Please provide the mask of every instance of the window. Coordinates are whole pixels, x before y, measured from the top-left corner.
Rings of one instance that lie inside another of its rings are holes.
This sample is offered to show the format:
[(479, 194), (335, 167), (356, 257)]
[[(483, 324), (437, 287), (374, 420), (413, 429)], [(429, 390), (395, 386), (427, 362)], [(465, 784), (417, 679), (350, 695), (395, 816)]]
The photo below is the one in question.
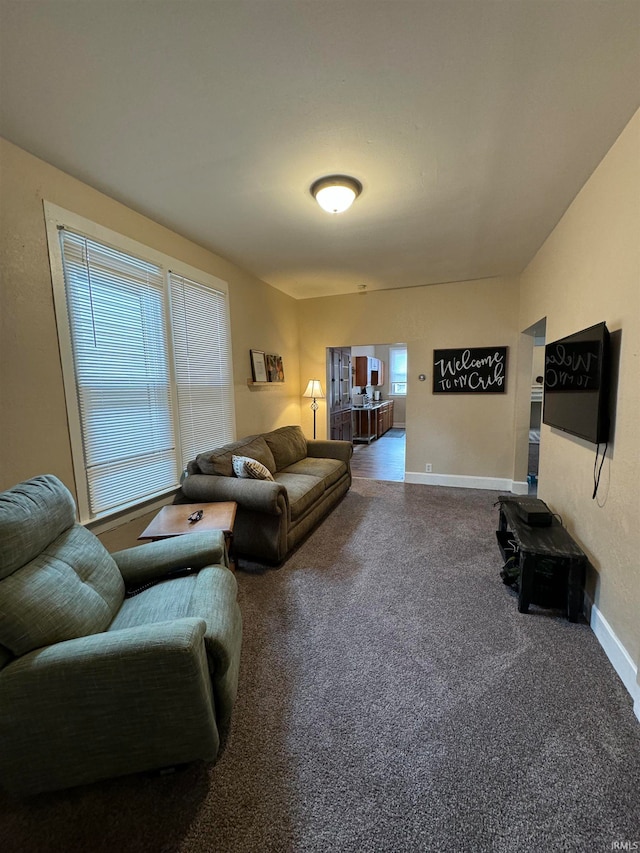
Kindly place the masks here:
[(390, 346), (389, 352), (390, 372), (389, 383), (390, 381), (390, 394), (397, 396), (405, 396), (407, 392), (407, 351), (406, 346), (402, 345)]
[(231, 440), (234, 433), (234, 406), (230, 341), (226, 293), (205, 286), (172, 272), (169, 276), (176, 380), (177, 404), (179, 419), (182, 468), (202, 450), (221, 445)]
[(234, 415), (227, 284), (45, 202), (50, 256), (80, 518), (84, 522), (104, 518), (170, 492), (179, 486), (180, 472), (195, 453), (234, 438)]

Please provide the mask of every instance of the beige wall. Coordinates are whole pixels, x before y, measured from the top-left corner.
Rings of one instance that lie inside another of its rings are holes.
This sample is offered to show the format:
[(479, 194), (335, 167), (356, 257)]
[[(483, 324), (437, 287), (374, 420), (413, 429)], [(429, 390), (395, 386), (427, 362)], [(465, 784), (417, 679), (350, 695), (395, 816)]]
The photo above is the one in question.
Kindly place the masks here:
[[(47, 200), (222, 279), (229, 283), (236, 408), (236, 424), (238, 436), (300, 421), (300, 377), (298, 363), (298, 337), (295, 301), (217, 256), (3, 140), (0, 140), (0, 275), (0, 368), (0, 489), (8, 488), (22, 480), (41, 473), (54, 473), (75, 492), (53, 302), (42, 200)], [(246, 386), (251, 374), (249, 348), (275, 352), (284, 356), (285, 382), (283, 386), (255, 389)], [(112, 546), (132, 544), (144, 525), (140, 520), (103, 538)]]
[(636, 114), (522, 275), (520, 327), (524, 329), (546, 315), (548, 342), (604, 320), (615, 340), (620, 337), (617, 389), (615, 396), (615, 430), (606, 457), (597, 499), (592, 501), (595, 446), (542, 425), (538, 494), (559, 514), (587, 553), (593, 567), (588, 584), (591, 597), (636, 665), (640, 663), (640, 449), (640, 112)]
[[(301, 374), (310, 376), (325, 371), (325, 346), (362, 346), (374, 342), (406, 341), (408, 351), (408, 393), (406, 404), (407, 447), (406, 470), (424, 474), (427, 461), (433, 465), (433, 473), (511, 479), (513, 466), (513, 430), (515, 382), (510, 379), (516, 363), (509, 360), (506, 394), (476, 394), (434, 395), (431, 390), (434, 348), (489, 346), (509, 346), (511, 357), (518, 338), (518, 283), (516, 279), (499, 278), (477, 281), (303, 300), (298, 303), (301, 348), (300, 353)], [(319, 414), (319, 435), (326, 436), (326, 411), (323, 407)], [(418, 381), (419, 373), (427, 374), (427, 382)]]

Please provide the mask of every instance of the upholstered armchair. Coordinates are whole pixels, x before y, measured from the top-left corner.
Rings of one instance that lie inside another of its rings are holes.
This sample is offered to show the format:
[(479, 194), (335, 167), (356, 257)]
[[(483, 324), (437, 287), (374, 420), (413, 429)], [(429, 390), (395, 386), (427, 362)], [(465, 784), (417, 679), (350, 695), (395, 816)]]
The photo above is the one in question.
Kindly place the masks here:
[[(15, 793), (26, 794), (68, 787), (110, 777), (186, 763), (197, 759), (214, 760), (228, 726), (236, 694), (242, 631), (235, 576), (228, 568), (223, 533), (194, 533), (109, 554), (97, 538), (76, 521), (75, 503), (68, 489), (54, 476), (44, 474), (0, 494), (0, 785)], [(126, 596), (125, 591), (156, 581), (134, 596)], [(189, 567), (192, 573), (172, 578), (170, 573)]]

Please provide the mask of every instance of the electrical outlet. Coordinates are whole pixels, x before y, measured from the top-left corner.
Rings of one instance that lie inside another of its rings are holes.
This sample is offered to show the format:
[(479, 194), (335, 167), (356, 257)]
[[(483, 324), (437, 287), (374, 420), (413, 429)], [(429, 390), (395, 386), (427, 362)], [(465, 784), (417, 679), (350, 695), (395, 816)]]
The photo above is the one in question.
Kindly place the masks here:
[(430, 463), (426, 463), (425, 468), (426, 473), (432, 473), (432, 464)]

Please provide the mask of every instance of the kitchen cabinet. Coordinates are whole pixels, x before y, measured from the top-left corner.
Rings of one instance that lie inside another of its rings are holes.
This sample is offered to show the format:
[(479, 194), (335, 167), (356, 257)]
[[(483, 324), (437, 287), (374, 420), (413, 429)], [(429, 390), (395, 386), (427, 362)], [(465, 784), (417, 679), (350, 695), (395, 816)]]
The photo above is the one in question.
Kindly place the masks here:
[(340, 440), (352, 441), (352, 414), (351, 409), (341, 411), (330, 415), (330, 438)]
[(380, 437), (386, 433), (393, 425), (393, 410), (394, 404), (392, 400), (381, 404), (380, 408), (378, 411), (378, 422), (377, 429), (378, 437)]
[(383, 384), (384, 380), (384, 362), (377, 358), (369, 356), (356, 356), (355, 361), (355, 385), (362, 387), (369, 386), (379, 386)]
[(355, 385), (362, 388), (366, 386), (370, 377), (369, 366), (369, 356), (356, 356), (355, 361)]

